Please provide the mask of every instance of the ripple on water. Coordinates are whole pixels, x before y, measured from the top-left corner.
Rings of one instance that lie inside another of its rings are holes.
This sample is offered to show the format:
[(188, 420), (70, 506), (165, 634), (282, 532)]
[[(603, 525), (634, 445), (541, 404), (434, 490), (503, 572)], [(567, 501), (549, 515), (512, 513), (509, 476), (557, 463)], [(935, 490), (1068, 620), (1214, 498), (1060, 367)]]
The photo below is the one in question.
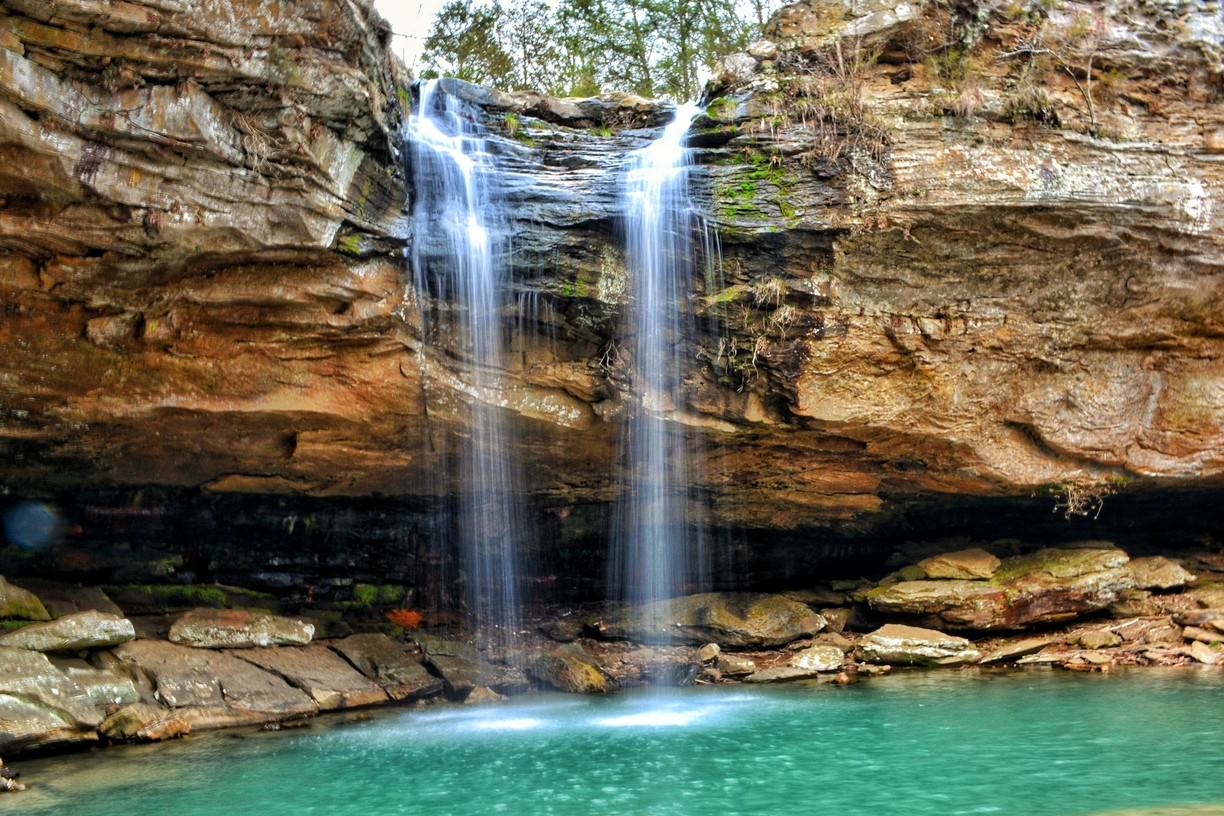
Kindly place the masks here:
[(304, 731), (204, 735), (170, 745), (136, 747), (19, 764), (33, 790), (0, 799), (0, 813), (27, 816), (217, 816), (234, 813), (267, 816), (429, 816), (436, 814), (687, 816), (823, 812), (918, 816), (989, 814), (1014, 816), (1224, 816), (1224, 728), (1224, 708), (1218, 702), (1224, 683), (1218, 672), (1117, 672), (1108, 681), (1052, 672), (982, 678), (970, 672), (883, 678), (848, 688), (692, 689), (668, 695), (621, 694), (604, 699), (543, 695), (494, 706), (382, 712), (365, 722), (336, 726), (325, 720)]

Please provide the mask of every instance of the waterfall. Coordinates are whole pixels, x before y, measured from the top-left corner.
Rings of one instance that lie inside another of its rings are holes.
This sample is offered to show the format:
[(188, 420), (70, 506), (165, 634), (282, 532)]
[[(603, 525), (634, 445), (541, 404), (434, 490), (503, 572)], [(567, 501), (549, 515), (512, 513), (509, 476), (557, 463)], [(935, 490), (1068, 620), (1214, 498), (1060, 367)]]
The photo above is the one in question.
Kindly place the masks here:
[[(499, 175), (491, 141), (480, 124), (480, 108), (446, 92), (445, 79), (419, 84), (417, 109), (408, 119), (407, 132), (414, 196), (411, 211), (413, 238), (410, 253), (417, 302), (422, 304), (422, 331), (448, 336), (467, 363), (462, 389), (468, 396), (465, 436), (447, 475), (459, 480), (458, 540), (466, 606), (478, 639), (500, 652), (511, 651), (519, 619), (517, 584), (525, 526), (520, 503), (523, 493), (519, 465), (510, 459), (515, 443), (498, 402), (501, 383), (497, 372), (505, 369), (505, 345), (500, 315), (507, 289), (505, 256), (509, 235), (509, 220), (497, 186)], [(424, 307), (430, 293), (453, 302), (453, 307), (430, 316)]]
[(685, 137), (699, 110), (695, 104), (682, 105), (658, 139), (630, 155), (622, 191), (627, 263), (632, 292), (632, 310), (628, 318), (632, 381), (638, 397), (625, 430), (623, 445), (625, 485), (614, 538), (610, 577), (612, 594), (636, 606), (642, 614), (660, 619), (639, 621), (645, 629), (658, 629), (666, 615), (665, 605), (647, 603), (683, 594), (686, 584), (703, 581), (699, 526), (690, 524), (689, 436), (684, 425), (672, 421), (676, 412), (684, 411), (681, 390), (685, 359), (684, 339), (691, 336), (688, 303), (697, 270), (697, 241), (702, 225), (688, 194), (690, 151), (684, 146)]

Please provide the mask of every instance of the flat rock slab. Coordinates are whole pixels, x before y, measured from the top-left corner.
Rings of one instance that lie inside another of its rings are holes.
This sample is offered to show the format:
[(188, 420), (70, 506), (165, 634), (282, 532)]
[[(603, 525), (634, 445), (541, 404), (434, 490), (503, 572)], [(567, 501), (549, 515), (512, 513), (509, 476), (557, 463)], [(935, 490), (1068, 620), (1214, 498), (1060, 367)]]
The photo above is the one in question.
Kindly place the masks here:
[(314, 625), (302, 620), (249, 610), (198, 608), (185, 613), (170, 627), (169, 638), (172, 642), (198, 648), (229, 649), (265, 647), (283, 645), (305, 645), (310, 643), (314, 635)]
[(112, 651), (119, 663), (150, 678), (158, 700), (173, 708), (216, 709), (212, 715), (202, 715), (201, 719), (208, 723), (210, 716), (222, 725), (240, 722), (256, 722), (317, 712), (318, 707), (308, 696), (276, 675), (224, 652), (191, 648), (163, 641), (138, 640), (116, 646)]
[(935, 630), (895, 624), (888, 624), (862, 637), (858, 647), (860, 657), (866, 662), (878, 664), (927, 665), (954, 665), (977, 662), (981, 655), (967, 639), (945, 634)]
[(951, 627), (983, 630), (1023, 628), (1032, 624), (1062, 622), (1109, 606), (1134, 586), (1134, 579), (1127, 567), (1129, 558), (1125, 552), (1111, 547), (1085, 547), (1066, 549), (1047, 549), (1028, 555), (1005, 559), (989, 579), (970, 580), (962, 579), (904, 581), (878, 587), (864, 594), (868, 605), (879, 612), (928, 617)]
[(17, 696), (10, 695), (0, 692), (0, 751), (10, 754), (41, 749), (96, 742), (99, 738), (94, 728), (80, 725), (57, 709)]
[(114, 614), (90, 610), (67, 615), (48, 622), (36, 623), (0, 636), (0, 646), (48, 652), (71, 652), (112, 646), (134, 639), (135, 629), (131, 621)]
[(352, 635), (328, 644), (368, 678), (379, 684), (394, 700), (409, 700), (432, 696), (441, 693), (443, 686), (442, 679), (431, 674), (416, 655), (409, 654), (402, 645), (379, 633)]
[(444, 680), (446, 693), (453, 697), (464, 697), (480, 686), (486, 686), (499, 691), (518, 689), (526, 686), (526, 678), (518, 671), (484, 661), (472, 645), (462, 641), (420, 636), (415, 639), (424, 652), (424, 658), (430, 669)]
[(23, 588), (9, 583), (4, 577), (0, 575), (0, 618), (12, 618), (25, 620), (42, 621), (50, 620), (51, 616), (39, 598), (33, 593)]
[(0, 693), (25, 698), (53, 709), (74, 723), (91, 727), (98, 725), (102, 718), (101, 712), (90, 700), (87, 691), (59, 669), (43, 653), (0, 646)]
[(49, 657), (53, 665), (80, 687), (91, 704), (103, 710), (111, 706), (138, 702), (142, 698), (132, 679), (121, 671), (93, 667), (80, 658), (51, 654)]
[(917, 566), (922, 569), (928, 579), (981, 579), (990, 578), (998, 569), (1002, 563), (999, 558), (981, 548), (973, 548), (937, 555), (920, 561)]
[(1047, 637), (1034, 637), (1024, 639), (1003, 645), (992, 652), (981, 660), (982, 664), (1014, 662), (1018, 659), (1037, 652), (1056, 642), (1057, 638)]
[(766, 683), (785, 682), (816, 678), (819, 674), (815, 670), (786, 665), (769, 668), (752, 674), (743, 679), (745, 683)]
[(723, 648), (770, 648), (784, 645), (802, 637), (812, 636), (826, 627), (826, 620), (805, 604), (785, 595), (741, 592), (715, 593), (692, 595), (628, 607), (603, 621), (603, 633), (607, 636), (651, 643), (714, 643)]
[(388, 695), (382, 688), (374, 684), (335, 653), (322, 644), (302, 647), (259, 648), (228, 653), (238, 658), (273, 673), (307, 694), (325, 711), (387, 702)]

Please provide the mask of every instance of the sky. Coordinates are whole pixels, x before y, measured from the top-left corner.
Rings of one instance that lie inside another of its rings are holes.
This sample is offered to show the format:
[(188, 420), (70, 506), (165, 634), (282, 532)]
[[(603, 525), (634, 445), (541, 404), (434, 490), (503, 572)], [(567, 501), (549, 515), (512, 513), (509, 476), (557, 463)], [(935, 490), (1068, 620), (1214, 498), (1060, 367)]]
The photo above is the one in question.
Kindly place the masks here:
[(436, 15), (446, 0), (375, 0), (375, 6), (379, 13), (390, 22), (395, 33), (394, 48), (409, 68), (417, 71), (421, 66), (417, 65), (426, 38)]

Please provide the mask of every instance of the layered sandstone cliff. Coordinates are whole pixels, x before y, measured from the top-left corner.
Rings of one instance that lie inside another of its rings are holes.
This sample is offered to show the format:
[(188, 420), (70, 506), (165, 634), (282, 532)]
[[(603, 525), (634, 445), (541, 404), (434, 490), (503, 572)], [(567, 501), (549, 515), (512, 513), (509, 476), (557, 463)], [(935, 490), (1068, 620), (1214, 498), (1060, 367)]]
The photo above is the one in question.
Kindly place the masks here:
[[(727, 59), (696, 130), (695, 190), (722, 256), (693, 294), (687, 403), (664, 408), (704, 442), (694, 473), (711, 521), (744, 528), (802, 530), (835, 523), (865, 530), (904, 507), (966, 495), (1027, 497), (1046, 490), (1063, 501), (1183, 487), (1217, 489), (1224, 466), (1224, 83), (1219, 5), (1199, 3), (846, 3), (811, 0), (784, 9), (748, 53)], [(508, 360), (496, 394), (475, 390), (459, 343), (420, 326), (420, 308), (448, 308), (410, 287), (402, 252), (411, 239), (399, 122), (411, 92), (387, 52), (388, 32), (364, 0), (244, 0), (0, 1), (0, 481), (12, 495), (68, 495), (82, 487), (154, 485), (228, 493), (421, 498), (453, 491), (438, 462), (462, 440), (468, 400), (497, 402), (516, 420), (534, 499), (558, 509), (616, 498), (619, 421), (633, 395), (621, 318), (631, 290), (621, 255), (615, 193), (624, 152), (647, 142), (667, 109), (640, 99), (559, 100), (452, 85), (481, 103), (506, 168), (521, 175)]]

